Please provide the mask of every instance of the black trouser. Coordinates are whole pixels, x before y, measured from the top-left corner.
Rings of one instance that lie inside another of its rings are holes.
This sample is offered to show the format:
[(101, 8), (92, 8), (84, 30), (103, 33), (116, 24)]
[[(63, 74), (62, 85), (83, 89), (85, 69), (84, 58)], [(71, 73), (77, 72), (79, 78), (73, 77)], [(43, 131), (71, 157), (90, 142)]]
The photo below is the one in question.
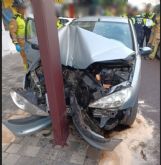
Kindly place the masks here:
[(146, 38), (146, 47), (148, 43), (150, 38), (151, 32), (151, 28), (145, 27), (144, 28), (144, 36), (143, 43), (145, 38)]
[(144, 29), (142, 25), (135, 25), (135, 28), (138, 42), (139, 46), (139, 47), (143, 47), (143, 44), (144, 40), (143, 42), (144, 38)]
[(138, 43), (140, 48), (141, 47), (142, 48), (143, 47), (144, 39), (144, 31), (141, 31), (143, 32), (139, 32), (141, 33), (137, 35)]

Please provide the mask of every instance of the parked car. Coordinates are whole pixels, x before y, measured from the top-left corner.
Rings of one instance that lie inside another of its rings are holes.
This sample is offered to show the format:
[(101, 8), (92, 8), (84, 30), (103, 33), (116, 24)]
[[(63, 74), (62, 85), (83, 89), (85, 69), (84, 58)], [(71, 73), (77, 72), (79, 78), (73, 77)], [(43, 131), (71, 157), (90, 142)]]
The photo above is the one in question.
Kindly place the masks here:
[(65, 25), (65, 26), (70, 24), (75, 18), (61, 17), (59, 17), (60, 22), (64, 25)]
[[(140, 83), (141, 59), (140, 55), (151, 54), (151, 49), (147, 47), (139, 49), (133, 25), (131, 21), (126, 18), (116, 17), (85, 17), (74, 20), (67, 26), (63, 28), (59, 31), (59, 41), (61, 46), (60, 53), (61, 55), (62, 71), (64, 82), (66, 105), (68, 114), (72, 119), (75, 126), (84, 139), (91, 145), (97, 148), (107, 150), (105, 149), (112, 150), (121, 142), (121, 139), (106, 139), (104, 136), (104, 131), (108, 131), (113, 129), (120, 124), (131, 126), (134, 122), (136, 117), (138, 104), (138, 98)], [(48, 103), (47, 94), (44, 79), (43, 69), (41, 63), (37, 38), (36, 31), (33, 18), (28, 18), (27, 25), (26, 27), (30, 29), (30, 31), (26, 30), (26, 44), (25, 49), (27, 56), (34, 56), (34, 60), (30, 60), (31, 64), (27, 74), (25, 76), (23, 89), (20, 88), (11, 90), (11, 96), (15, 104), (21, 109), (34, 115), (34, 119), (27, 119), (19, 121), (6, 121), (5, 124), (11, 131), (18, 135), (22, 135), (31, 134), (45, 127), (51, 123), (50, 116), (50, 110)]]

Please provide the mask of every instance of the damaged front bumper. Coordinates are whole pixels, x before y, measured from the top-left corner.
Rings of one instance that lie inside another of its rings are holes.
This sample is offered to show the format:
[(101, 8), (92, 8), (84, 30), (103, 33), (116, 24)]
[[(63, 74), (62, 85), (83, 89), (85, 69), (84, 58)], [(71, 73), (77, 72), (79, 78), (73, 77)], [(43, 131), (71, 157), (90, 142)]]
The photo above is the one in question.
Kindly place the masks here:
[(27, 91), (21, 88), (17, 88), (15, 89), (11, 89), (10, 94), (13, 101), (20, 109), (32, 115), (29, 115), (31, 116), (25, 118), (13, 119), (5, 121), (3, 121), (3, 124), (16, 135), (18, 136), (22, 136), (29, 135), (33, 134), (51, 125), (51, 119), (48, 112), (45, 111), (45, 108), (37, 106), (35, 100), (33, 93), (31, 91)]
[(14, 89), (15, 88), (11, 89), (10, 94), (13, 101), (17, 106), (18, 107), (22, 110), (24, 110), (24, 111), (29, 113), (33, 115), (44, 116), (49, 116), (49, 114), (46, 110), (45, 107), (41, 107), (37, 105), (36, 100), (34, 96), (32, 91), (27, 91), (21, 88), (16, 88)]
[(14, 119), (5, 121), (3, 123), (8, 129), (12, 131), (15, 135), (20, 136), (30, 135), (35, 133), (51, 125), (51, 120), (49, 116), (47, 117), (34, 116), (30, 116), (30, 117), (18, 119)]
[[(26, 94), (24, 94), (24, 90), (20, 89), (12, 89), (11, 94), (11, 96), (15, 104), (20, 108), (32, 114), (32, 116), (30, 117), (19, 119), (9, 120), (2, 123), (16, 135), (21, 136), (32, 134), (41, 130), (51, 125), (51, 119), (49, 115), (47, 116), (44, 115), (48, 115), (44, 111), (37, 106), (32, 103), (34, 102), (32, 102), (26, 98)], [(74, 124), (76, 128), (81, 135), (89, 144), (98, 149), (111, 151), (123, 140), (119, 139), (107, 139), (101, 135), (101, 133), (93, 127), (96, 127), (94, 123), (92, 126), (92, 122), (89, 117), (86, 121), (85, 117), (82, 114), (81, 110), (78, 104), (75, 96), (74, 96), (72, 97), (71, 98), (71, 114), (73, 121)]]
[(98, 149), (105, 150), (107, 150), (111, 151), (115, 149), (115, 147), (121, 143), (122, 139), (107, 139), (101, 135), (93, 131), (88, 124), (84, 122), (84, 119), (82, 115), (81, 110), (79, 106), (75, 97), (74, 96), (71, 98), (72, 112), (72, 116), (73, 122), (78, 131), (81, 135), (89, 144)]

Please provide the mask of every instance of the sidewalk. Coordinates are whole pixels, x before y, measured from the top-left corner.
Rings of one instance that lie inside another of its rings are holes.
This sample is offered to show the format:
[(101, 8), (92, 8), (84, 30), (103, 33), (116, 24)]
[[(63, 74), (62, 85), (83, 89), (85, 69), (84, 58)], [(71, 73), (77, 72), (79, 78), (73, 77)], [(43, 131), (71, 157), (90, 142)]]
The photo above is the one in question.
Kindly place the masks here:
[[(31, 136), (20, 137), (16, 137), (4, 127), (2, 129), (2, 150), (3, 148), (2, 157), (2, 164), (5, 165), (96, 165), (98, 164), (100, 152), (97, 150), (89, 146), (79, 135), (73, 126), (71, 124), (70, 129), (70, 134), (67, 142), (67, 146), (63, 147), (58, 146), (54, 145), (52, 138), (52, 134), (49, 130), (45, 130)], [(19, 110), (13, 103), (9, 94), (10, 88), (17, 87), (22, 87), (23, 81), (23, 76), (24, 74), (21, 58), (18, 54), (14, 54), (3, 57), (2, 64), (2, 120), (4, 120), (12, 117), (13, 118), (22, 117), (26, 115), (23, 111)], [(50, 133), (44, 136), (43, 133)]]

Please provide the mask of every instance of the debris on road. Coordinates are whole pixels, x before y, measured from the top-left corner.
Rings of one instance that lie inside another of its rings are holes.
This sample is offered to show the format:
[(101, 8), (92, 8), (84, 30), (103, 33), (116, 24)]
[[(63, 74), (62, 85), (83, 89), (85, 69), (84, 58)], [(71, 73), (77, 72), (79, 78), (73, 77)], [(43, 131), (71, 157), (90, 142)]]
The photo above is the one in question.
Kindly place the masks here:
[(147, 159), (146, 155), (142, 149), (140, 153), (142, 157), (142, 158), (147, 161)]
[(149, 141), (149, 140), (153, 138), (153, 131), (154, 127), (153, 124), (149, 124), (147, 120), (141, 115), (139, 114), (137, 117), (135, 122), (132, 127), (121, 131), (115, 130), (109, 135), (107, 136), (111, 136), (114, 138), (119, 138), (123, 139), (122, 143), (116, 147), (114, 151), (110, 152), (106, 151), (102, 152), (101, 158), (99, 164), (100, 165), (127, 165), (127, 161), (128, 163), (128, 165), (135, 165), (135, 164), (139, 165), (148, 160), (149, 163), (149, 161), (145, 152), (144, 147), (145, 149), (147, 145)]

